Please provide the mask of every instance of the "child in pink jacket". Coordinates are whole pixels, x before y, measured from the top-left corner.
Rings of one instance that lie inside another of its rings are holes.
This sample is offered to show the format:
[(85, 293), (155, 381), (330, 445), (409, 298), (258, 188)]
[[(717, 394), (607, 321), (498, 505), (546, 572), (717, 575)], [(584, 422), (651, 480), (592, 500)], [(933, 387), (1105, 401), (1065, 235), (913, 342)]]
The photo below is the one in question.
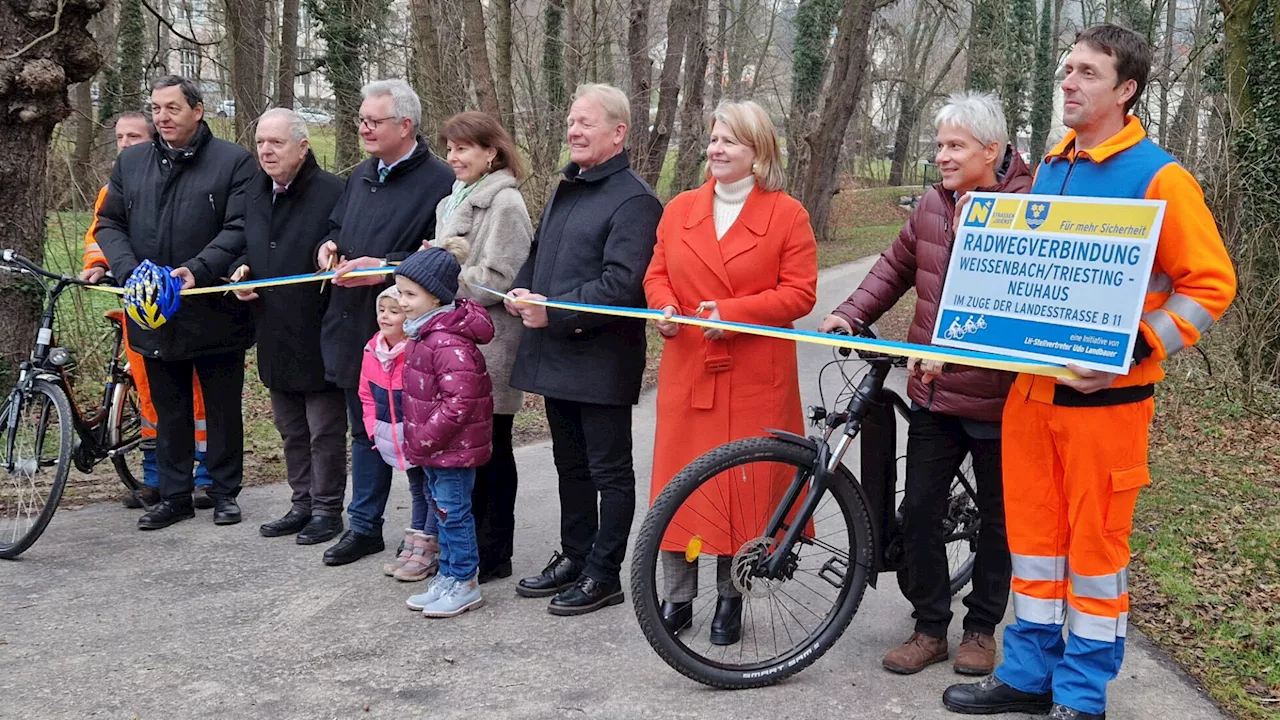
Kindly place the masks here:
[(404, 427), (402, 406), (403, 376), (408, 340), (403, 327), (405, 316), (399, 304), (399, 291), (392, 285), (377, 296), (377, 318), (380, 330), (367, 344), (364, 351), (358, 392), (362, 403), (365, 430), (388, 465), (407, 472), (412, 500), (410, 525), (393, 561), (384, 565), (384, 574), (408, 582), (425, 580), (437, 572), (439, 555), (437, 511), (427, 487), (425, 472), (407, 461), (404, 450)]

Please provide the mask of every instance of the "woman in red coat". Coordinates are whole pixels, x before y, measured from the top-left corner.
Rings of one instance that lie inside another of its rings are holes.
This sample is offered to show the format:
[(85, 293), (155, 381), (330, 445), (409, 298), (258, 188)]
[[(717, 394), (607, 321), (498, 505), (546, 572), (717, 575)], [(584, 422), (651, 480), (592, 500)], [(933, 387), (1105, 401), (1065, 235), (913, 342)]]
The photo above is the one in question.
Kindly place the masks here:
[[(816, 301), (817, 264), (815, 239), (807, 213), (798, 201), (782, 192), (784, 177), (775, 127), (756, 102), (725, 103), (714, 114), (707, 154), (707, 180), (700, 188), (680, 194), (667, 205), (658, 228), (656, 248), (644, 282), (648, 305), (667, 313), (788, 328), (812, 309)], [(658, 379), (657, 424), (651, 490), (651, 503), (668, 481), (695, 458), (726, 442), (764, 434), (765, 427), (803, 433), (796, 349), (793, 342), (660, 322), (656, 325), (665, 342)], [(692, 601), (697, 593), (697, 555), (717, 555), (718, 606), (711, 624), (711, 642), (723, 646), (740, 640), (742, 599), (729, 578), (729, 564), (735, 553), (767, 519), (772, 503), (790, 479), (789, 472), (770, 483), (753, 483), (749, 490), (739, 490), (724, 480), (723, 495), (751, 492), (755, 497), (731, 499), (729, 524), (704, 519), (724, 516), (723, 506), (712, 509), (702, 492), (684, 503), (663, 540), (662, 565), (666, 580), (663, 617), (673, 633), (692, 623)], [(685, 554), (696, 535), (698, 548)]]

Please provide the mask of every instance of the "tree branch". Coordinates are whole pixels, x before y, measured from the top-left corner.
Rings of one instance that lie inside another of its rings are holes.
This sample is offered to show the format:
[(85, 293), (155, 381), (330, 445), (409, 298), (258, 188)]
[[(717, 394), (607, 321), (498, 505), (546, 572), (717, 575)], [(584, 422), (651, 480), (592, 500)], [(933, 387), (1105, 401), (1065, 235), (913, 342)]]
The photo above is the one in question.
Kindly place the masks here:
[(152, 14), (157, 20), (161, 24), (181, 40), (199, 46), (210, 46), (219, 45), (224, 39), (205, 42), (200, 41), (185, 35), (176, 28), (173, 23), (152, 7), (148, 0), (140, 0), (142, 6)]
[(12, 54), (3, 58), (6, 61), (16, 59), (41, 42), (58, 34), (60, 30), (60, 23), (62, 16), (65, 3), (65, 0), (58, 0), (58, 2), (53, 27), (50, 31), (36, 38), (29, 43)]

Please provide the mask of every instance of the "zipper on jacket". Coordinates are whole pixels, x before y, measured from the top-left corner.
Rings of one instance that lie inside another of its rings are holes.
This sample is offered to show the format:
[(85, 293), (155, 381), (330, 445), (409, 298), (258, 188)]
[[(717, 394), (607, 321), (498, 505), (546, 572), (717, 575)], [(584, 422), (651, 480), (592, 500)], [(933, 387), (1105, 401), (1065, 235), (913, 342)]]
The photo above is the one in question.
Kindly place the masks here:
[(211, 192), (208, 197), (211, 209), (216, 215), (216, 206), (214, 196)]
[(1077, 152), (1069, 162), (1069, 168), (1065, 176), (1062, 184), (1060, 188), (1059, 195), (1067, 195), (1066, 191), (1069, 183), (1070, 178), (1076, 166), (1076, 163), (1079, 156)]

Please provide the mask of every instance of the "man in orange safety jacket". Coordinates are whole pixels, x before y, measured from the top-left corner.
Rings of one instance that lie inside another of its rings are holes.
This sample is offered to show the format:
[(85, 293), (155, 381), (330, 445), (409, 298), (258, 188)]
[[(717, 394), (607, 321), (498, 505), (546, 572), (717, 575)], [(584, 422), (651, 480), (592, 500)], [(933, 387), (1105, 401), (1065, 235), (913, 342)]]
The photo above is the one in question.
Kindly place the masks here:
[[(140, 493), (141, 499), (150, 505), (160, 501), (158, 486), (159, 481), (155, 447), (157, 414), (152, 403), (143, 359), (128, 345), (127, 336), (123, 345), (138, 394), (142, 437), (144, 488)], [(214, 505), (207, 495), (207, 490), (212, 481), (204, 465), (204, 454), (207, 447), (207, 433), (203, 397), (197, 380), (193, 376), (196, 455), (198, 466), (195, 473), (196, 491), (194, 497), (195, 507), (210, 508)], [(106, 197), (107, 189), (105, 185), (100, 191), (95, 202), (93, 218), (86, 234), (83, 264), (80, 279), (87, 282), (99, 282), (108, 271), (108, 263), (94, 236), (99, 210)], [(150, 117), (140, 112), (125, 112), (118, 117), (114, 127), (118, 152), (134, 145), (150, 141), (152, 136)], [(140, 502), (131, 494), (126, 493), (120, 500), (125, 507), (140, 508)], [(127, 330), (127, 323), (121, 319), (122, 323)]]
[(944, 705), (963, 715), (1008, 712), (1053, 713), (1054, 720), (1104, 719), (1107, 683), (1117, 676), (1123, 657), (1129, 602), (1127, 572), (1133, 511), (1139, 489), (1149, 484), (1148, 431), (1154, 412), (1154, 387), (1164, 376), (1160, 362), (1194, 343), (1222, 315), (1234, 297), (1237, 280), (1200, 186), (1176, 160), (1149, 140), (1137, 118), (1128, 114), (1146, 85), (1153, 50), (1139, 34), (1110, 24), (1081, 31), (1065, 65), (1063, 121), (1071, 130), (1039, 165), (1032, 194), (1167, 200), (1132, 364), (1126, 376), (1070, 367), (1079, 377), (1071, 381), (1021, 374), (1012, 387), (1003, 415), (1003, 458), (1006, 519), (1013, 574), (1012, 591), (1016, 622), (1005, 629), (1002, 665), (980, 683), (951, 686), (944, 694)]

